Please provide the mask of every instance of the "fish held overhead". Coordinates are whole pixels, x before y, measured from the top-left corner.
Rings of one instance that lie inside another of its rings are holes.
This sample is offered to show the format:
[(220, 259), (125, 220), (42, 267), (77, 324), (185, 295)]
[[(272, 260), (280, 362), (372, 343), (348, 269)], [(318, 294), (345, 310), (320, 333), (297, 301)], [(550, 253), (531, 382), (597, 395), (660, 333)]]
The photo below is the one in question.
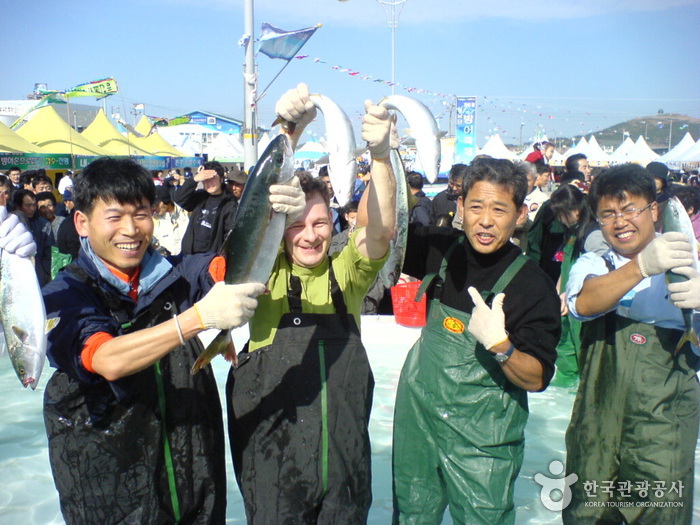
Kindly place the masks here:
[[(225, 284), (238, 284), (252, 282), (267, 283), (284, 234), (286, 216), (273, 211), (270, 201), (270, 186), (276, 184), (287, 184), (294, 178), (293, 151), (290, 139), (286, 134), (279, 134), (266, 148), (250, 174), (239, 203), (234, 224), (224, 242), (221, 253), (226, 259)], [(222, 330), (194, 363), (192, 370), (193, 375), (219, 354), (226, 356), (228, 360), (235, 360), (235, 349), (233, 349), (229, 330)]]

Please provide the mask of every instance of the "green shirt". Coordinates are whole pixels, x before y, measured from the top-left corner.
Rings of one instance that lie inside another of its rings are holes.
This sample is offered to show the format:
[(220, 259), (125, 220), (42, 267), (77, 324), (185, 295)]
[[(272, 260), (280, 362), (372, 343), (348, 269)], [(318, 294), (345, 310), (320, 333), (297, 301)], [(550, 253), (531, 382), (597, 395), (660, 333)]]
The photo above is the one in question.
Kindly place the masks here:
[(327, 258), (316, 268), (303, 268), (289, 262), (283, 249), (279, 254), (272, 271), (268, 286), (270, 293), (259, 296), (257, 309), (249, 324), (250, 332), (249, 352), (272, 343), (282, 316), (290, 311), (287, 295), (290, 275), (294, 274), (300, 278), (302, 289), (301, 301), (303, 313), (312, 313), (329, 314), (335, 313), (330, 291), (329, 268), (329, 261), (333, 261), (334, 274), (341, 290), (349, 313), (353, 315), (359, 328), (362, 302), (375, 277), (386, 261), (389, 251), (380, 259), (374, 260), (367, 259), (360, 254), (355, 242), (358, 229), (352, 235), (347, 245), (342, 251)]

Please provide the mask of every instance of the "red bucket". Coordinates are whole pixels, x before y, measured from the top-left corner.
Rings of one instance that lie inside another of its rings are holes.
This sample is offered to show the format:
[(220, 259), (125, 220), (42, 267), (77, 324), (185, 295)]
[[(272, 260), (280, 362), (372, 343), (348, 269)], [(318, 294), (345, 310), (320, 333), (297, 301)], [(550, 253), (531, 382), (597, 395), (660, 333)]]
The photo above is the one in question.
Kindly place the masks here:
[(414, 282), (404, 283), (398, 284), (391, 288), (391, 294), (394, 314), (396, 323), (403, 326), (414, 327), (423, 327), (426, 323), (426, 306), (427, 302), (425, 293), (418, 302), (414, 300), (422, 281)]

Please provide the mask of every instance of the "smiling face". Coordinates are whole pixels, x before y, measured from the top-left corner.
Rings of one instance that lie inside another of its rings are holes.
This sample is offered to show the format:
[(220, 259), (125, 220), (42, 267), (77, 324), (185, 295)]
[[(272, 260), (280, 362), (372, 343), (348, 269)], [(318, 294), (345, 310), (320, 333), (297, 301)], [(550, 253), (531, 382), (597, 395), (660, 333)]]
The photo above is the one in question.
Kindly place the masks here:
[(284, 236), (285, 251), (292, 263), (305, 268), (313, 268), (322, 263), (326, 256), (333, 232), (331, 213), (325, 201), (321, 195), (314, 193), (307, 200), (305, 212), (293, 225), (286, 229)]
[(527, 206), (522, 206), (518, 210), (513, 200), (513, 193), (504, 187), (485, 181), (479, 181), (472, 186), (464, 199), (460, 197), (458, 201), (459, 211), (463, 218), (463, 228), (470, 243), (477, 252), (484, 254), (494, 253), (508, 243), (514, 232), (517, 225), (523, 223), (527, 217)]
[[(611, 222), (601, 226), (601, 231), (607, 243), (618, 253), (628, 258), (632, 258), (641, 252), (655, 237), (654, 221), (657, 219), (658, 209), (655, 202), (650, 207), (641, 212), (636, 218), (627, 220), (622, 217), (617, 216)], [(625, 192), (621, 200), (607, 196), (601, 197), (598, 203), (597, 212), (598, 217), (611, 213), (617, 214), (631, 208), (640, 210), (649, 204), (645, 197), (631, 194)]]
[(80, 236), (87, 237), (94, 252), (108, 267), (114, 268), (130, 276), (140, 264), (147, 249), (151, 242), (154, 227), (151, 212), (151, 205), (147, 199), (143, 198), (140, 205), (128, 204), (123, 204), (113, 200), (108, 201), (98, 200), (89, 216), (80, 211), (76, 211), (75, 222), (77, 231)]

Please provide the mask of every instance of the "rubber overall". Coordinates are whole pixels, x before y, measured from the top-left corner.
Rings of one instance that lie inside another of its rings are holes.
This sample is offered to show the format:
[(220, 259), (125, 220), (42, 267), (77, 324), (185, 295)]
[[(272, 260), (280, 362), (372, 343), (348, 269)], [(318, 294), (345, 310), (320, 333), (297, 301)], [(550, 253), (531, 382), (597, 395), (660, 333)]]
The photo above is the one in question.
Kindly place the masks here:
[[(222, 416), (216, 384), (210, 366), (193, 376), (188, 372), (203, 348), (196, 337), (144, 370), (111, 383), (101, 379), (91, 384), (75, 380), (63, 371), (57, 370), (46, 384), (44, 416), (49, 443), (49, 456), (65, 522), (72, 524), (224, 524), (226, 508), (226, 481)], [(169, 320), (176, 311), (176, 304), (170, 291), (165, 292), (135, 316), (128, 309), (128, 303), (101, 289), (94, 279), (74, 263), (68, 269), (95, 293), (121, 327), (119, 335), (135, 332)]]
[[(682, 332), (633, 321), (612, 312), (583, 324), (581, 355), (581, 380), (574, 406), (572, 418), (566, 434), (567, 462), (566, 472), (578, 474), (578, 482), (572, 485), (572, 502), (563, 512), (564, 523), (619, 523), (678, 524), (691, 524), (695, 454), (700, 418), (700, 388), (696, 374), (698, 359), (686, 344), (678, 355), (673, 355)], [(610, 502), (653, 502), (671, 502), (670, 507), (636, 506), (600, 506)], [(618, 489), (618, 483), (630, 481), (634, 488), (624, 497)], [(665, 482), (665, 489), (657, 497), (654, 493), (655, 482)], [(670, 489), (673, 482), (677, 487), (679, 480), (683, 484), (682, 496)], [(612, 495), (602, 488), (602, 482), (612, 482), (614, 490)], [(646, 496), (637, 490), (638, 484), (650, 486)], [(594, 495), (588, 498), (586, 488)], [(684, 506), (672, 507), (682, 501)]]
[[(581, 323), (570, 314), (561, 317), (562, 327), (562, 333), (557, 348), (556, 372), (550, 384), (556, 386), (570, 387), (576, 385), (579, 378), (578, 355), (580, 344), (580, 337)], [(570, 235), (563, 249), (564, 259), (561, 266), (560, 289), (563, 293), (566, 288), (571, 268), (574, 262), (574, 248), (576, 239), (575, 235)]]
[(230, 372), (227, 387), (229, 432), (235, 471), (244, 499), (248, 524), (361, 524), (366, 522), (371, 502), (371, 456), (368, 430), (374, 382), (368, 359), (354, 317), (348, 313), (331, 265), (329, 265), (331, 292), (336, 314), (311, 314), (301, 312), (301, 284), (297, 276), (291, 275), (288, 297), (291, 312), (283, 315), (272, 344), (252, 352), (240, 354), (238, 368)]
[[(448, 503), (454, 524), (493, 524), (514, 522), (513, 487), (522, 463), (524, 443), (524, 429), (528, 416), (526, 392), (509, 382), (497, 361), (467, 330), (471, 315), (440, 303), (440, 290), (450, 255), (459, 242), (466, 242), (461, 236), (448, 250), (443, 259), (427, 321), (419, 339), (409, 353), (399, 381), (395, 412), (393, 456), (395, 509), (393, 521), (404, 524), (440, 524)], [(487, 302), (504, 289), (527, 259), (522, 254), (510, 265), (491, 290), (480, 292)], [(424, 284), (431, 281), (436, 273), (424, 278)]]

